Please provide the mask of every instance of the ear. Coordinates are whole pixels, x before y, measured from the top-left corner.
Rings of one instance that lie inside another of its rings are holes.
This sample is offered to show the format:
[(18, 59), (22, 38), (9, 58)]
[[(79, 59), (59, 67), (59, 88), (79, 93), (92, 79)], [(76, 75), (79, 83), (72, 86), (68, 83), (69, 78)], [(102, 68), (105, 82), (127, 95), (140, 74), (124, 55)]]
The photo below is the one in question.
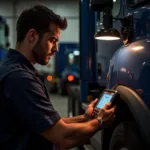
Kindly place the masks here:
[(38, 41), (39, 37), (38, 34), (35, 29), (30, 29), (27, 34), (27, 38), (29, 42), (30, 43), (34, 44)]

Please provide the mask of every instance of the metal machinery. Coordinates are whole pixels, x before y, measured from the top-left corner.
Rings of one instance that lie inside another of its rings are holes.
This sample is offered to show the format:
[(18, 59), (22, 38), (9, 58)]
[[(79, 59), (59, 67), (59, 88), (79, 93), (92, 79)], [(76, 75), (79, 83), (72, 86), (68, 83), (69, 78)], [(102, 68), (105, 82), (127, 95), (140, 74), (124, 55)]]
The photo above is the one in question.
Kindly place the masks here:
[[(81, 77), (80, 86), (71, 88), (68, 100), (68, 115), (71, 116), (77, 115), (83, 112), (91, 99), (98, 97), (102, 90), (106, 88), (112, 89), (112, 88), (117, 90), (119, 94), (119, 98), (117, 99), (116, 118), (113, 124), (108, 128), (97, 132), (83, 148), (86, 148), (100, 150), (150, 150), (150, 81), (149, 77), (150, 71), (150, 2), (146, 0), (90, 0), (92, 1), (82, 0), (80, 3), (80, 55), (81, 57), (80, 64)], [(92, 37), (104, 36), (104, 32), (112, 36), (116, 34), (118, 38), (121, 37), (121, 40), (117, 41), (97, 41)], [(101, 21), (103, 23), (103, 27), (95, 34), (96, 30), (95, 26), (98, 19), (99, 22), (99, 12), (104, 15)], [(106, 71), (102, 74), (103, 67), (102, 64), (105, 64)], [(92, 10), (88, 7), (90, 3)], [(118, 11), (114, 11), (116, 6)], [(105, 57), (107, 61), (103, 61)], [(102, 52), (105, 52), (104, 56)]]

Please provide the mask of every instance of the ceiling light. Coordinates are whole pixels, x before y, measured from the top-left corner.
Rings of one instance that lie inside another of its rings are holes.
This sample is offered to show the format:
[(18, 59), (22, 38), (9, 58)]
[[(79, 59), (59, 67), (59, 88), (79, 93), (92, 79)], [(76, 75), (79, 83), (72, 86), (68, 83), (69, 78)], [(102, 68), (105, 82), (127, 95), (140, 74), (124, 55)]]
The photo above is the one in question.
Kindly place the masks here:
[(101, 30), (96, 32), (94, 36), (96, 38), (94, 39), (101, 40), (119, 40), (120, 38), (120, 34), (116, 29), (112, 28), (108, 29), (101, 29)]

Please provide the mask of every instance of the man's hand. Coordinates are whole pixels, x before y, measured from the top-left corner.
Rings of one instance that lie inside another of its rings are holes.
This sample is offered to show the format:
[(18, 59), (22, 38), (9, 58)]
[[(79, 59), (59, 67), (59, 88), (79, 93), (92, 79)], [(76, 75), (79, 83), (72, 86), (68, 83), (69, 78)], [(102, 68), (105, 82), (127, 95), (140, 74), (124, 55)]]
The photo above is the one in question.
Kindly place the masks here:
[(107, 104), (106, 104), (104, 108), (100, 110), (100, 111), (97, 118), (100, 120), (102, 120), (102, 128), (106, 128), (110, 125), (111, 125), (114, 120), (115, 116), (115, 112), (116, 106), (115, 106), (111, 108), (111, 102)]
[(91, 119), (91, 115), (96, 104), (98, 100), (97, 98), (89, 104), (85, 112), (84, 116), (86, 120), (87, 120)]

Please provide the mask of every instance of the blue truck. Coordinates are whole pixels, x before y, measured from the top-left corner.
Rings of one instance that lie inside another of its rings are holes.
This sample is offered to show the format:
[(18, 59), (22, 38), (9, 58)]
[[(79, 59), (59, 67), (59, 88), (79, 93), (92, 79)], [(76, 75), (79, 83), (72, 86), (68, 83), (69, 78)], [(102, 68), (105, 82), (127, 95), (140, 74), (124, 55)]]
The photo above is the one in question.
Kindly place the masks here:
[(60, 43), (59, 46), (59, 53), (56, 54), (56, 74), (58, 78), (57, 83), (57, 85), (58, 93), (62, 95), (68, 94), (68, 90), (69, 86), (73, 84), (74, 85), (79, 85), (80, 73), (80, 55), (79, 44), (77, 43)]
[[(71, 88), (68, 100), (68, 116), (74, 116), (83, 113), (91, 100), (99, 96), (105, 88), (118, 90), (119, 96), (116, 102), (116, 118), (114, 122), (111, 126), (96, 133), (82, 148), (86, 149), (105, 150), (150, 150), (150, 74), (150, 1), (146, 0), (90, 0), (92, 1), (82, 0), (80, 3), (80, 26), (81, 30), (80, 35), (80, 57), (82, 58), (80, 62), (80, 85)], [(98, 29), (95, 28), (97, 21), (102, 23)], [(114, 36), (120, 41), (110, 41)], [(102, 41), (102, 37), (108, 40), (109, 36), (109, 41)], [(93, 37), (98, 38), (99, 36), (101, 40), (97, 41)], [(104, 66), (106, 71), (102, 74)], [(98, 55), (98, 53), (103, 53), (103, 55)]]
[(9, 33), (9, 27), (4, 17), (0, 16), (0, 61), (6, 56), (9, 45), (9, 39), (8, 41)]

